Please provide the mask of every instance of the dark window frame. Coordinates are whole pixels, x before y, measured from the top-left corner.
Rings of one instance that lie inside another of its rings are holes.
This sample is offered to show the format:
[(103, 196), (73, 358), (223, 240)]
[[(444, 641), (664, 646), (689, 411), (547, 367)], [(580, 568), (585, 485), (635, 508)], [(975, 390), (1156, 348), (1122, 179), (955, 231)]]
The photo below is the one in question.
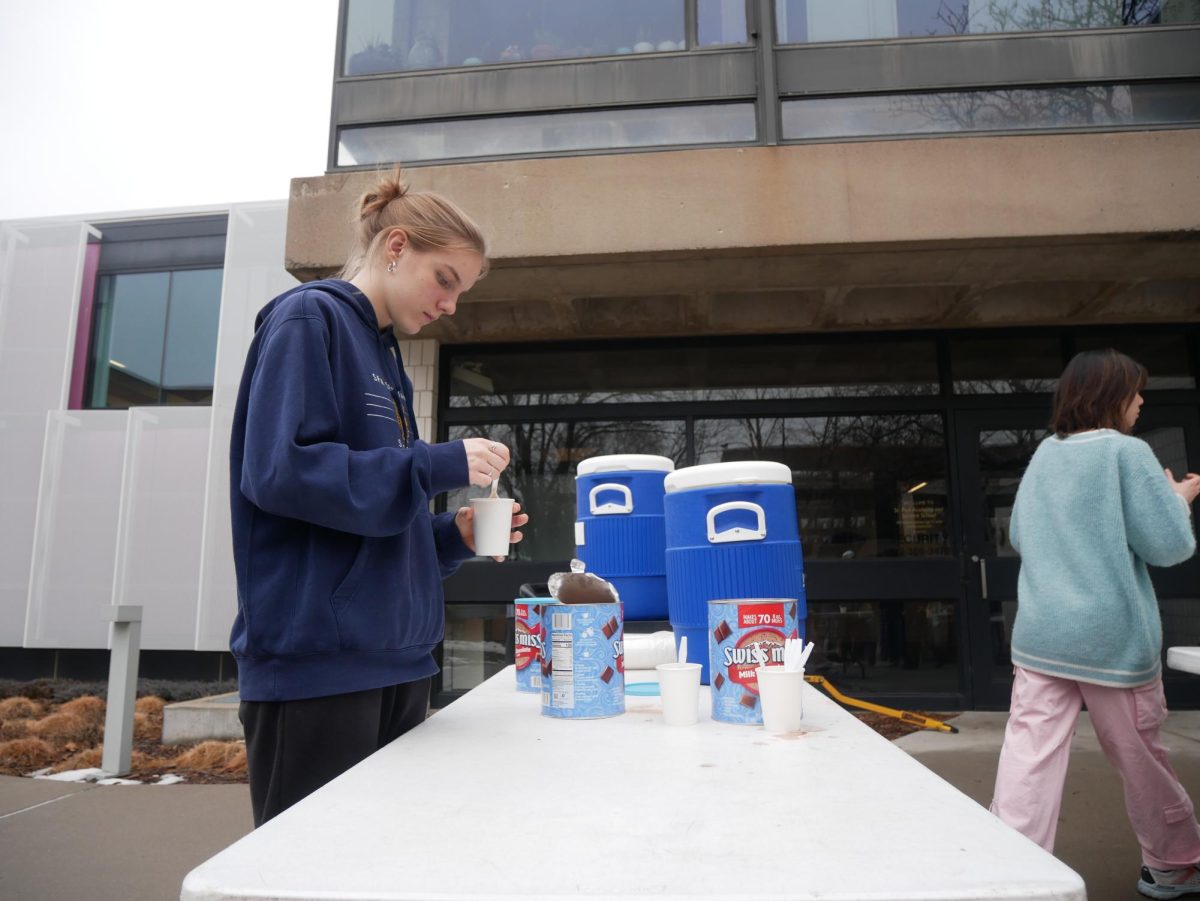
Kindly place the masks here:
[[(98, 405), (93, 402), (94, 382), (98, 358), (101, 318), (98, 314), (101, 300), (100, 287), (104, 279), (116, 276), (163, 273), (169, 277), (161, 350), (165, 353), (170, 324), (170, 306), (175, 272), (224, 270), (229, 215), (220, 213), (150, 219), (91, 223), (99, 233), (100, 253), (92, 295), (91, 326), (85, 359), (86, 373), (81, 408), (89, 410), (128, 409), (120, 406)], [(176, 406), (163, 400), (165, 388), (159, 383), (157, 401), (134, 406)]]

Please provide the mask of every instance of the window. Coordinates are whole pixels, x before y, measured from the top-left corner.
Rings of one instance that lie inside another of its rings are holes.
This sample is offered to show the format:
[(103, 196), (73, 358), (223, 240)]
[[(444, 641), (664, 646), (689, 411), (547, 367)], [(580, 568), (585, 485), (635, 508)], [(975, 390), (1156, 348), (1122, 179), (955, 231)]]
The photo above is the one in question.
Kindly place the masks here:
[(1164, 125), (1200, 122), (1200, 82), (1182, 82), (1060, 86), (1043, 88), (1016, 88), (834, 97), (788, 100), (782, 104), (783, 137), (787, 139), (822, 139), (895, 135)]
[[(686, 431), (683, 420), (627, 421), (543, 421), (516, 424), (494, 423), (450, 427), (449, 440), (483, 436), (502, 442), (512, 450), (512, 465), (501, 475), (499, 491), (537, 514), (537, 529), (528, 529), (522, 542), (512, 547), (512, 560), (559, 561), (574, 557), (575, 477), (577, 462), (594, 456), (613, 454), (652, 454), (671, 458), (681, 467), (686, 455)], [(453, 510), (466, 505), (472, 489), (458, 489), (447, 494), (446, 509)]]
[(574, 151), (710, 144), (749, 143), (756, 139), (755, 107), (750, 103), (696, 104), (672, 107), (651, 107), (445, 120), (340, 129), (337, 166), (376, 165), (402, 159), (409, 164), (439, 160), (530, 154), (554, 154)]
[(89, 351), (85, 406), (92, 408), (124, 408), (148, 405), (211, 404), (223, 273), (225, 217), (208, 217), (197, 220), (174, 220), (101, 226), (102, 239)]
[(933, 341), (843, 342), (770, 341), (740, 344), (726, 340), (716, 344), (623, 344), (619, 351), (595, 345), (576, 349), (538, 348), (536, 353), (463, 348), (455, 351), (450, 371), (450, 406), (455, 407), (492, 407), (567, 404), (605, 404), (682, 401), (743, 401), (839, 397), (879, 397), (934, 394), (938, 391), (937, 352)]
[(1164, 0), (1099, 0), (1085, 3), (1078, 0), (887, 0), (776, 0), (777, 33), (779, 43), (800, 43), (981, 34), (1119, 28), (1188, 23), (1200, 20), (1195, 5)]
[(852, 559), (868, 557), (921, 557), (947, 555), (951, 552), (945, 438), (940, 415), (898, 413), (796, 418), (753, 417), (696, 420), (694, 440), (697, 464), (747, 460), (772, 460), (791, 468), (803, 551), (806, 559)]
[(1064, 364), (1060, 339), (1053, 335), (1024, 336), (1012, 338), (1000, 338), (984, 335), (950, 339), (951, 366), (954, 392), (960, 394), (1050, 393), (1054, 390)]
[[(481, 0), (349, 0), (346, 21), (343, 75), (351, 76), (534, 61), (618, 55), (673, 52), (687, 49), (684, 0), (538, 0), (507, 0), (503, 4)], [(725, 9), (710, 16), (721, 43), (736, 42), (737, 24)], [(741, 11), (741, 33), (744, 41), (744, 10)]]

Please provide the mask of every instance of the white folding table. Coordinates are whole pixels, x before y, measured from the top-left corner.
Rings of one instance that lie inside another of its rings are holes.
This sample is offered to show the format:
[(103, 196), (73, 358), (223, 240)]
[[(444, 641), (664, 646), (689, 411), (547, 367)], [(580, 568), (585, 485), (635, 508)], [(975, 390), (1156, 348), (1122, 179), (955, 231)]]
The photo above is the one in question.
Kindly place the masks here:
[(1200, 647), (1190, 647), (1181, 646), (1167, 648), (1167, 665), (1171, 668), (1196, 674), (1200, 674)]
[(1085, 899), (1082, 878), (810, 686), (806, 686), (803, 730), (783, 736), (709, 719), (707, 689), (702, 689), (700, 723), (691, 727), (665, 726), (657, 697), (628, 697), (627, 713), (607, 719), (571, 721), (540, 716), (540, 696), (516, 693), (511, 666), (312, 795), (196, 868), (183, 881), (182, 899), (371, 899), (463, 899), (598, 898), (625, 899), (877, 899), (1061, 899)]

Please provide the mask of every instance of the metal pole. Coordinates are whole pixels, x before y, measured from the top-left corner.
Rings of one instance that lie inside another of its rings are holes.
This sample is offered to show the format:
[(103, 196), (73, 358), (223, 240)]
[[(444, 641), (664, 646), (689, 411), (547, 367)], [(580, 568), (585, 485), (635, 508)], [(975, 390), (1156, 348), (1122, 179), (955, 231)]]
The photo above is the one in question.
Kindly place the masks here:
[(130, 772), (142, 612), (142, 607), (137, 605), (117, 605), (106, 608), (105, 619), (113, 624), (113, 635), (107, 696), (107, 706), (101, 768), (108, 774), (119, 776)]

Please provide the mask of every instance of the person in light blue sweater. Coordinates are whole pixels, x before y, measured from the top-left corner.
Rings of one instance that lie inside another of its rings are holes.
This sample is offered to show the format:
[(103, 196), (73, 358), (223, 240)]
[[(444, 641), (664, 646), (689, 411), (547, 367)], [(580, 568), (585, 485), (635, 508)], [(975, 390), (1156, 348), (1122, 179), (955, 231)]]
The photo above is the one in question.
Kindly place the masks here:
[(1200, 832), (1191, 801), (1170, 765), (1158, 731), (1167, 714), (1161, 680), (1162, 625), (1147, 566), (1172, 566), (1190, 558), (1196, 549), (1190, 506), (1200, 492), (1200, 475), (1190, 473), (1180, 481), (1161, 468), (1150, 446), (1129, 434), (1139, 414), (1147, 373), (1141, 365), (1112, 349), (1080, 353), (1065, 367), (1055, 395), (1050, 435), (1037, 449), (1020, 483), (1011, 518), (1009, 540), (1021, 557), (1017, 613), (1010, 646), (1015, 680), (991, 811), (1052, 853), (1073, 731), (1085, 702), (1102, 749), (1123, 778), (1127, 811), (1142, 848), (1144, 865), (1136, 887), (1145, 896), (1164, 899), (1200, 894)]

